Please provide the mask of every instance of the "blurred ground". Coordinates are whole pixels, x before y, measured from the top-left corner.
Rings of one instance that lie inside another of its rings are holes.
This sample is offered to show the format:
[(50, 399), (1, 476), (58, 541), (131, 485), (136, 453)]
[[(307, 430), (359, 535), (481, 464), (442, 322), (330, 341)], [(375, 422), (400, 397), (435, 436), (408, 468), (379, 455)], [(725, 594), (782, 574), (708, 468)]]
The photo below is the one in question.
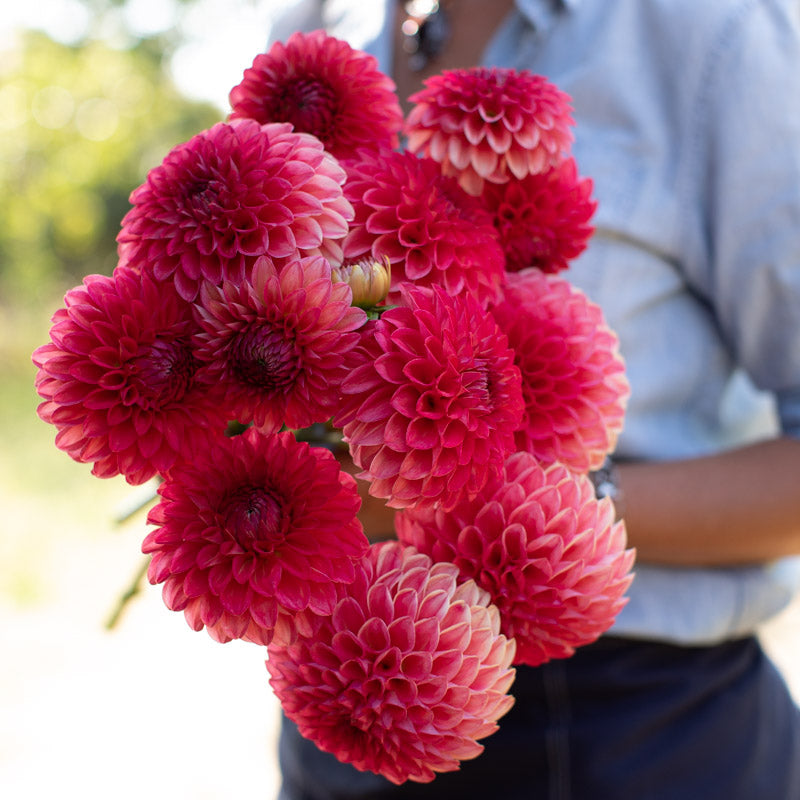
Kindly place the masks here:
[(165, 609), (158, 589), (147, 585), (112, 633), (104, 630), (105, 619), (138, 564), (138, 538), (130, 531), (121, 534), (110, 531), (107, 542), (66, 542), (49, 561), (51, 583), (47, 601), (22, 610), (6, 603), (0, 607), (0, 631), (3, 653), (0, 687), (0, 796), (9, 800), (35, 800), (63, 796), (78, 796), (87, 800), (113, 799), (188, 800), (273, 800), (277, 777), (272, 755), (277, 706), (267, 682), (263, 648), (236, 642), (224, 646), (190, 630), (181, 616)]

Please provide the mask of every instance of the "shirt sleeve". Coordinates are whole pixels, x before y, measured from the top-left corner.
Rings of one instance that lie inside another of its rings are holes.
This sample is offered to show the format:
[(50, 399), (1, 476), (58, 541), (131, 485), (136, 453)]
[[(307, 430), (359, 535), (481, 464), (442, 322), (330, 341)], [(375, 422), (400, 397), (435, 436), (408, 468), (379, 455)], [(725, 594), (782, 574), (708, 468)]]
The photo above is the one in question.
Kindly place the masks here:
[(694, 255), (686, 269), (698, 293), (711, 304), (732, 357), (742, 366), (759, 388), (773, 392), (784, 433), (800, 437), (800, 4), (786, 0), (751, 0), (734, 4), (709, 49), (697, 89), (694, 110), (696, 140), (688, 158), (694, 161), (695, 189), (701, 213), (686, 226), (693, 231)]

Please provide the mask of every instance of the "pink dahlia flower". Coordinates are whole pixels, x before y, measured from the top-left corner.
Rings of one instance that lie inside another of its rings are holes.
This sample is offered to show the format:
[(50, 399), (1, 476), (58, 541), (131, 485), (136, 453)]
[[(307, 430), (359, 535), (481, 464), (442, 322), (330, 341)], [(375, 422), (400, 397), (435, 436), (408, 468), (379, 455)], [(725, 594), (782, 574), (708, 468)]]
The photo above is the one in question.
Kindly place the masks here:
[(249, 119), (218, 124), (173, 149), (159, 166), (149, 172), (146, 182), (131, 193), (132, 208), (124, 217), (118, 239), (121, 263), (150, 271), (159, 281), (173, 280), (179, 293), (188, 300), (195, 299), (202, 279), (218, 284), (224, 279), (242, 281), (256, 257), (264, 255), (276, 258), (320, 254), (338, 262), (342, 256), (339, 241), (345, 234), (353, 211), (342, 192), (345, 173), (314, 136), (293, 132), (289, 124), (261, 125)]
[(360, 146), (397, 146), (402, 116), (393, 81), (379, 70), (375, 57), (349, 47), (347, 43), (318, 30), (308, 34), (295, 33), (284, 43), (275, 43), (267, 53), (256, 56), (252, 66), (245, 70), (242, 82), (230, 91), (231, 118), (251, 118), (261, 122), (290, 122), (296, 130), (314, 134), (335, 157), (345, 157)]
[(529, 451), (546, 463), (558, 461), (576, 471), (585, 472), (599, 468), (607, 454), (613, 450), (623, 425), (629, 389), (616, 335), (606, 324), (600, 307), (588, 300), (582, 292), (559, 277), (530, 269), (510, 275), (501, 303), (491, 309), (516, 355), (516, 363), (521, 372), (525, 409), (523, 421), (516, 434), (516, 449)]
[(206, 364), (209, 378), (218, 382), (225, 390), (225, 404), (232, 417), (246, 423), (252, 422), (265, 433), (276, 432), (283, 425), (299, 428), (328, 420), (338, 407), (339, 386), (347, 373), (346, 357), (360, 339), (357, 331), (367, 320), (365, 311), (351, 306), (352, 295), (348, 284), (332, 283), (330, 264), (319, 256), (287, 262), (279, 271), (269, 258), (258, 259), (253, 269), (251, 281), (235, 284), (225, 280), (220, 288), (205, 282), (195, 308), (203, 331), (196, 337), (197, 357)]
[(265, 437), (252, 428), (233, 438), (220, 437), (202, 457), (176, 465), (159, 489), (160, 503), (149, 513), (148, 522), (158, 527), (145, 538), (142, 551), (153, 556), (147, 573), (151, 584), (163, 583), (163, 599), (170, 609), (183, 612), (194, 631), (206, 627), (211, 636), (222, 643), (237, 638), (266, 645), (277, 632), (298, 628), (315, 616), (331, 614), (336, 600), (336, 586), (354, 581), (356, 564), (369, 546), (356, 516), (360, 503), (354, 478), (341, 471), (331, 452), (296, 441), (289, 431)]
[(598, 204), (591, 197), (593, 184), (590, 178), (580, 179), (574, 159), (569, 158), (542, 173), (531, 174), (520, 180), (512, 179), (502, 184), (484, 183), (482, 198), (491, 213), (505, 253), (507, 270), (518, 271), (528, 267), (535, 267), (545, 272), (554, 273), (567, 269), (570, 260), (583, 253), (594, 230), (590, 222)]
[(483, 304), (496, 299), (504, 274), (503, 254), (492, 219), (480, 202), (463, 191), (454, 179), (443, 176), (438, 165), (430, 159), (417, 157), (410, 153), (385, 151), (379, 154), (361, 151), (358, 158), (345, 162), (347, 177), (345, 196), (353, 205), (355, 217), (343, 245), (345, 258), (353, 260), (369, 255), (378, 260), (389, 258), (392, 271), (392, 290), (389, 301), (398, 302), (398, 286), (405, 282), (426, 286), (441, 284), (452, 296), (466, 291), (475, 295)]
[(504, 184), (512, 175), (518, 179), (543, 171), (561, 161), (569, 151), (573, 137), (570, 98), (545, 78), (526, 71), (496, 68), (477, 67), (472, 69), (449, 70), (428, 79), (424, 89), (408, 98), (414, 105), (406, 121), (409, 148), (412, 152), (425, 154), (441, 164), (445, 174), (457, 176), (461, 184), (470, 194), (479, 195), (485, 181)]
[(39, 417), (57, 427), (56, 445), (77, 461), (93, 464), (92, 474), (105, 479), (122, 473), (130, 484), (141, 484), (157, 474), (166, 472), (180, 455), (188, 457), (202, 444), (205, 430), (224, 430), (226, 420), (218, 409), (218, 398), (205, 383), (199, 384), (199, 363), (192, 352), (191, 337), (195, 329), (189, 304), (171, 292), (164, 293), (152, 277), (119, 267), (112, 277), (91, 275), (65, 295), (65, 305), (54, 314), (50, 342), (35, 350), (32, 361), (39, 369), (35, 384), (44, 401), (38, 408)]
[(390, 507), (440, 503), (448, 507), (479, 491), (513, 446), (522, 411), (520, 376), (513, 362), (514, 356), (492, 316), (470, 295), (452, 297), (437, 285), (429, 289), (407, 286), (402, 295), (405, 305), (384, 312), (379, 320), (365, 329), (353, 370), (342, 385), (345, 403), (338, 421), (349, 444), (354, 462), (370, 482), (369, 494), (387, 499)]
[(556, 464), (543, 468), (530, 453), (520, 452), (509, 457), (499, 479), (493, 482), (473, 500), (450, 511), (409, 509), (397, 515), (396, 526), (400, 540), (430, 555), (434, 561), (456, 564), (462, 580), (474, 579), (489, 595), (501, 614), (501, 631), (516, 640), (516, 663), (535, 666), (554, 658), (569, 657), (576, 648), (594, 641), (611, 626), (627, 599), (623, 596), (632, 579), (633, 550), (625, 550), (626, 536), (623, 522), (614, 522), (614, 509), (610, 499), (596, 500), (591, 480)]
[(364, 562), (364, 572), (350, 587), (313, 638), (301, 636), (289, 647), (270, 646), (268, 665), (272, 685), (288, 717), (297, 724), (301, 733), (326, 751), (364, 771), (374, 771), (396, 784), (407, 781), (430, 782), (436, 773), (457, 770), (461, 760), (477, 757), (484, 748), (478, 741), (497, 730), (497, 720), (511, 708), (514, 699), (507, 693), (513, 679), (514, 642), (500, 634), (497, 609), (488, 604), (488, 596), (471, 581), (459, 583), (454, 565), (432, 563), (428, 557), (393, 541), (372, 546)]

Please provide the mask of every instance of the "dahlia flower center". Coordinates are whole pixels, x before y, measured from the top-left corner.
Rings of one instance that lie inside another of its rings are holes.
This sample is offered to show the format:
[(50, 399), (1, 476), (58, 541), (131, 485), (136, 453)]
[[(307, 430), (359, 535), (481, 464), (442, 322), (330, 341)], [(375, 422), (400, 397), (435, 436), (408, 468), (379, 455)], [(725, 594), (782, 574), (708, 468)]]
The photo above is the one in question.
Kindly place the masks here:
[(311, 78), (300, 78), (284, 88), (283, 92), (277, 93), (273, 103), (273, 112), (276, 119), (284, 119), (292, 123), (296, 129), (303, 131), (313, 131), (323, 142), (336, 114), (336, 92), (326, 82)]
[(294, 382), (301, 369), (299, 356), (295, 340), (287, 336), (285, 331), (266, 324), (250, 327), (241, 333), (232, 343), (230, 355), (236, 377), (243, 382), (266, 390), (280, 390), (290, 387)]
[(455, 193), (459, 188), (456, 182), (451, 179), (449, 180), (441, 181), (436, 188), (435, 193), (431, 200), (430, 205), (438, 210), (444, 219), (451, 220), (464, 220), (467, 222), (472, 222), (464, 206), (463, 199), (457, 199)]
[(190, 387), (198, 365), (186, 343), (180, 339), (157, 340), (147, 345), (140, 345), (137, 355), (128, 365), (129, 375), (128, 390), (123, 396), (123, 402), (129, 404), (136, 402), (146, 408), (181, 400)]
[(239, 488), (227, 496), (222, 505), (221, 514), (224, 529), (244, 550), (265, 554), (270, 553), (284, 540), (288, 526), (288, 518), (284, 511), (282, 500), (264, 486), (247, 486)]
[(482, 359), (476, 359), (474, 367), (474, 376), (468, 385), (469, 396), (476, 402), (477, 408), (483, 411), (490, 412), (495, 408), (494, 384), (492, 372), (488, 363)]
[(185, 197), (185, 204), (192, 217), (196, 220), (201, 222), (215, 219), (218, 215), (221, 206), (217, 181), (207, 180), (195, 180), (187, 189)]

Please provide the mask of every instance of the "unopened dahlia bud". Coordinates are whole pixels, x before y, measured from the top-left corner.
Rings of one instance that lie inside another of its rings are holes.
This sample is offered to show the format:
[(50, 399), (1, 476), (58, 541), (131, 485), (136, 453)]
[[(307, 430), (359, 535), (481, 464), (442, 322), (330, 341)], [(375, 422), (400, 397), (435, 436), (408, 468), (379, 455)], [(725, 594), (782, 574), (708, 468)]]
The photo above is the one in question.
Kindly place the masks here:
[(351, 263), (346, 263), (332, 269), (332, 281), (347, 283), (351, 288), (353, 297), (352, 305), (366, 310), (376, 307), (385, 300), (388, 294), (391, 282), (391, 264), (387, 256), (380, 260), (367, 256), (359, 260)]

